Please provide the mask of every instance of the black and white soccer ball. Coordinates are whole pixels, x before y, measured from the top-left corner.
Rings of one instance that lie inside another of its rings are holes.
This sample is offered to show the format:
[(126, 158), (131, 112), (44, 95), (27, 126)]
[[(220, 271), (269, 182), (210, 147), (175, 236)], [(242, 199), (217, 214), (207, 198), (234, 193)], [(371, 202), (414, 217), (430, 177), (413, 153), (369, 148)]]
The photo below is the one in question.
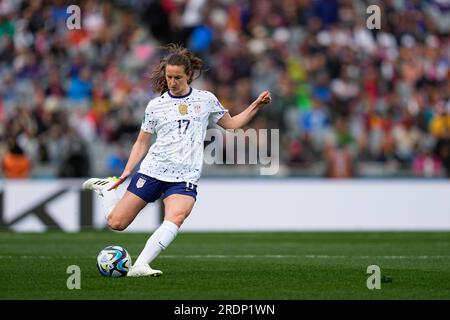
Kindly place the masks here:
[(99, 253), (97, 257), (97, 267), (101, 275), (105, 277), (121, 277), (126, 276), (132, 264), (131, 258), (127, 251), (121, 246), (108, 246)]

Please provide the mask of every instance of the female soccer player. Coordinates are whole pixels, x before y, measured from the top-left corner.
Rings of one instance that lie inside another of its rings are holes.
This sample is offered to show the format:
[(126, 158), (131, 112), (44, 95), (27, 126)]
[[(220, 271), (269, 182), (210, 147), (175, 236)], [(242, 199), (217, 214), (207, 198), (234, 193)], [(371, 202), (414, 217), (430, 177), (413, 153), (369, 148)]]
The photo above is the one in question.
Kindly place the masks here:
[[(272, 101), (269, 91), (262, 92), (254, 102), (238, 115), (231, 117), (214, 95), (207, 91), (194, 89), (190, 85), (196, 75), (201, 73), (202, 61), (185, 48), (173, 45), (168, 46), (169, 55), (162, 59), (151, 75), (152, 82), (157, 92), (162, 94), (148, 103), (140, 132), (134, 145), (124, 171), (118, 179), (109, 178), (105, 179), (92, 178), (83, 183), (83, 189), (96, 191), (102, 196), (108, 224), (113, 230), (124, 230), (147, 204), (153, 202), (161, 197), (164, 204), (164, 222), (151, 236), (127, 275), (131, 277), (148, 276), (158, 276), (163, 273), (159, 270), (154, 270), (149, 265), (175, 238), (179, 229), (192, 210), (197, 196), (197, 183), (200, 177), (203, 159), (203, 145), (209, 119), (226, 129), (235, 129), (246, 125), (263, 105)], [(127, 190), (120, 200), (116, 195), (114, 190), (131, 175), (134, 168), (145, 155), (137, 173), (133, 175)], [(156, 133), (156, 140), (150, 149), (151, 136)]]

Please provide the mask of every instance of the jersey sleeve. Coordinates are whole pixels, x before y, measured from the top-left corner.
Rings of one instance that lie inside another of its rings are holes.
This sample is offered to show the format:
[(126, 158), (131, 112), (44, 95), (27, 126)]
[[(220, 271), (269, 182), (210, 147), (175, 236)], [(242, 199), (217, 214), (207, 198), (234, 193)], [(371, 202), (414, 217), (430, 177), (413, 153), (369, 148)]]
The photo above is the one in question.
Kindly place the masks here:
[(226, 110), (216, 97), (212, 94), (211, 93), (210, 108), (210, 113), (209, 118), (213, 123), (217, 123), (224, 115), (229, 110)]
[(150, 103), (149, 104), (145, 111), (144, 119), (143, 119), (141, 127), (141, 130), (145, 131), (145, 132), (153, 134), (155, 131), (155, 129), (157, 122), (153, 114)]

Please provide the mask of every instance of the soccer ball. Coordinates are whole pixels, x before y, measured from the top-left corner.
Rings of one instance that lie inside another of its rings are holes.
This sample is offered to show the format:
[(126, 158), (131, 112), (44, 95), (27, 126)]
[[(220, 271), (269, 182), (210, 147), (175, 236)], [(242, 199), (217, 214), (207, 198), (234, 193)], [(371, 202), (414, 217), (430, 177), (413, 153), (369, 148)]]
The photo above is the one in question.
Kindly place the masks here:
[(108, 246), (101, 251), (97, 257), (97, 267), (101, 275), (105, 277), (119, 277), (126, 276), (130, 267), (132, 263), (131, 257), (125, 249), (119, 246)]

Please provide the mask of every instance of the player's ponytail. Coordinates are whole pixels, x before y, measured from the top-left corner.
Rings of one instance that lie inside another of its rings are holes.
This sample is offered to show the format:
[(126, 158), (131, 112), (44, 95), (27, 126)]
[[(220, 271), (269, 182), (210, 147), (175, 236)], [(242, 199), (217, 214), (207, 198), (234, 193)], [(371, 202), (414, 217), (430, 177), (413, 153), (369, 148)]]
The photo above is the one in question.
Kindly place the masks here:
[(195, 56), (192, 52), (185, 48), (181, 46), (174, 44), (170, 44), (162, 48), (170, 53), (167, 56), (161, 59), (159, 63), (154, 69), (151, 74), (150, 78), (155, 91), (161, 94), (168, 91), (168, 87), (165, 76), (165, 69), (167, 65), (184, 66), (185, 74), (190, 74), (190, 78), (188, 80), (189, 84), (194, 80), (201, 76), (202, 68), (203, 63), (201, 59)]

